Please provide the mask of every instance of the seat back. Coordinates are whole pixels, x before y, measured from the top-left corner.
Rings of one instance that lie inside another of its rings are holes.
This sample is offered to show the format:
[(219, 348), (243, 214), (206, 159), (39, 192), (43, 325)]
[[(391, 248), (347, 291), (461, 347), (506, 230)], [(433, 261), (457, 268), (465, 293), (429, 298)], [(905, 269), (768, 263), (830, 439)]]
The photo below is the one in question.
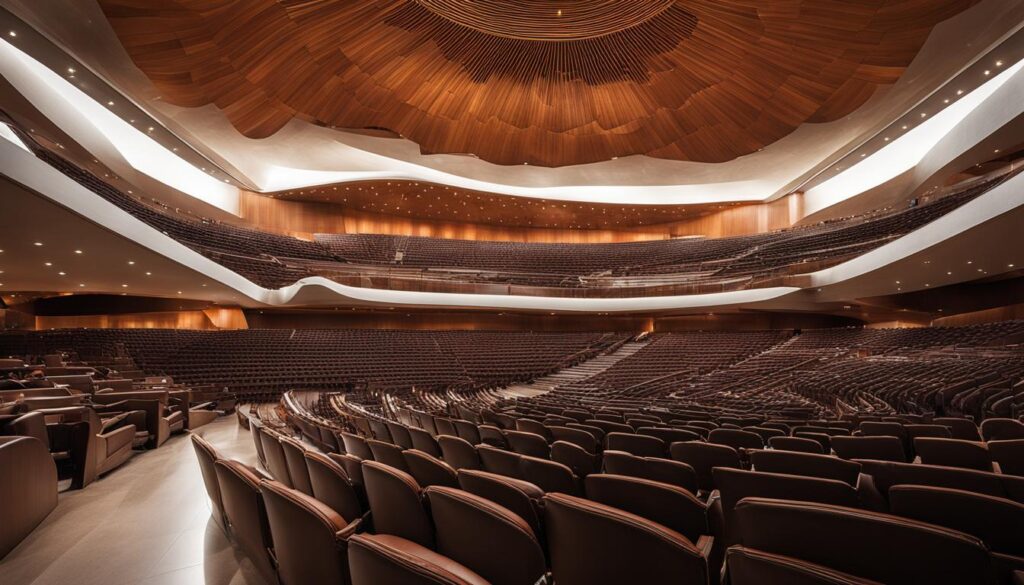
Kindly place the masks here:
[(191, 439), (198, 461), (204, 483), (211, 505), (211, 516), (222, 529), (226, 529), (224, 506), (216, 469), (215, 463), (222, 458), (218, 451), (204, 438), (196, 434), (192, 434)]
[(715, 487), (712, 469), (716, 467), (741, 468), (741, 464), (739, 454), (735, 448), (725, 445), (696, 442), (685, 442), (670, 444), (671, 459), (690, 465), (696, 473), (699, 490), (712, 491)]
[(884, 497), (893, 485), (910, 484), (951, 488), (1005, 498), (1024, 503), (1024, 478), (968, 469), (921, 464), (913, 464), (879, 461), (861, 461), (863, 472), (872, 476), (872, 485)]
[(282, 445), (279, 439), (280, 435), (265, 427), (260, 432), (261, 441), (263, 445), (265, 454), (267, 458), (266, 466), (269, 473), (275, 480), (287, 486), (291, 487), (293, 484), (290, 476), (288, 462)]
[(305, 457), (308, 472), (312, 489), (312, 496), (332, 508), (342, 517), (346, 519), (355, 519), (363, 516), (364, 510), (358, 490), (343, 467), (333, 457), (307, 450)]
[(437, 552), (467, 567), (494, 585), (535, 585), (546, 573), (546, 563), (543, 551), (531, 527), (521, 518), (507, 509), (489, 500), (459, 489), (435, 486), (425, 490), (436, 529)]
[(490, 585), (487, 581), (467, 568), (431, 550), (396, 536), (379, 534), (358, 534), (349, 539), (349, 559), (352, 585)]
[(554, 441), (552, 444), (552, 450), (554, 447), (554, 442), (565, 442), (573, 444), (579, 447), (590, 454), (597, 454), (599, 443), (593, 434), (580, 429), (563, 426), (552, 426), (548, 428)]
[(843, 459), (865, 459), (885, 461), (906, 462), (907, 458), (902, 439), (894, 436), (884, 435), (880, 436), (835, 436), (831, 438), (831, 445), (837, 456)]
[(391, 441), (403, 449), (408, 449), (413, 448), (412, 438), (407, 427), (399, 423), (392, 421), (387, 421), (386, 423), (391, 437)]
[(600, 456), (587, 451), (577, 444), (559, 440), (551, 444), (551, 459), (570, 468), (576, 476), (582, 478), (592, 473), (596, 473), (599, 469), (601, 460)]
[(981, 441), (982, 439), (978, 426), (971, 420), (966, 418), (952, 417), (938, 417), (933, 419), (933, 424), (940, 424), (946, 426), (950, 429), (952, 438), (963, 440), (976, 441)]
[(256, 451), (259, 463), (266, 469), (267, 462), (261, 437), (264, 424), (254, 417), (248, 417), (249, 424), (249, 428)]
[(504, 434), (500, 428), (492, 425), (479, 425), (477, 428), (479, 432), (480, 443), (500, 448), (507, 448), (508, 444)]
[(736, 545), (727, 550), (727, 563), (730, 585), (883, 585), (875, 581), (861, 578), (806, 561)]
[(800, 559), (853, 575), (885, 583), (925, 583), (941, 585), (991, 584), (995, 581), (988, 553), (978, 538), (935, 526), (889, 515), (825, 504), (754, 498), (746, 498), (736, 506), (736, 515), (743, 546)]
[(467, 420), (459, 419), (452, 420), (452, 422), (457, 432), (457, 436), (473, 445), (481, 443), (481, 436), (477, 425)]
[(420, 487), (409, 474), (389, 466), (371, 461), (364, 461), (362, 466), (364, 483), (376, 533), (395, 535), (429, 548), (434, 547), (434, 536), (432, 524), (423, 504)]
[(284, 452), (292, 487), (307, 495), (313, 495), (313, 493), (307, 468), (305, 456), (306, 449), (302, 444), (293, 439), (285, 437), (280, 437), (280, 442)]
[(481, 469), (483, 465), (475, 446), (464, 439), (458, 437), (443, 435), (439, 435), (437, 440), (442, 453), (442, 459), (452, 467), (457, 470), (462, 469)]
[(737, 429), (732, 429), (720, 428), (710, 431), (707, 442), (713, 444), (725, 445), (732, 447), (738, 451), (742, 449), (764, 449), (764, 441), (760, 435), (754, 432)]
[(1021, 534), (1024, 529), (1024, 505), (1007, 499), (948, 488), (914, 485), (896, 485), (889, 490), (890, 511), (896, 515), (938, 525), (972, 535), (982, 540), (989, 549), (995, 552), (1024, 557), (1024, 539)]
[(678, 461), (653, 457), (640, 457), (627, 453), (616, 451), (605, 451), (603, 459), (603, 468), (606, 473), (641, 478), (674, 485), (695, 494), (699, 490), (697, 475), (694, 469), (687, 464)]
[(981, 433), (985, 441), (1006, 440), (1024, 439), (1024, 423), (1013, 419), (1005, 418), (991, 418), (982, 421), (980, 428)]
[(358, 522), (349, 523), (328, 506), (311, 497), (275, 481), (263, 480), (261, 487), (274, 546), (281, 585), (301, 585), (311, 583), (349, 583), (346, 540), (358, 527)]
[(663, 457), (667, 455), (667, 446), (674, 442), (680, 442), (698, 440), (703, 440), (703, 434), (690, 430), (678, 428), (657, 427), (649, 426), (641, 426), (636, 431), (638, 435), (645, 435), (657, 438), (663, 441), (665, 448), (663, 454), (658, 456)]
[(366, 442), (373, 456), (373, 460), (406, 472), (410, 472), (402, 454), (402, 449), (394, 444), (372, 439), (368, 439)]
[(435, 427), (438, 435), (444, 435), (457, 436), (457, 430), (450, 418), (435, 416), (434, 421)]
[(425, 488), (431, 486), (458, 487), (457, 471), (440, 459), (415, 449), (410, 449), (402, 452), (408, 471), (419, 485)]
[(273, 548), (273, 542), (266, 510), (261, 489), (261, 478), (245, 465), (237, 461), (222, 459), (215, 462), (214, 469), (223, 501), (224, 514), (230, 527), (231, 535), (253, 563), (261, 575), (270, 583), (277, 583), (277, 575), (270, 552)]
[(345, 451), (345, 452), (356, 456), (364, 460), (373, 460), (373, 453), (365, 439), (358, 435), (343, 431), (340, 433)]
[(585, 479), (585, 491), (587, 499), (626, 511), (671, 529), (685, 536), (692, 542), (696, 542), (700, 536), (709, 534), (706, 505), (688, 491), (669, 484), (640, 478), (609, 474), (592, 474)]
[(1017, 476), (1024, 476), (1024, 439), (1017, 439), (1015, 440), (1003, 440), (991, 441), (987, 443), (987, 447), (991, 456), (999, 465), (1002, 473)]
[(812, 439), (798, 437), (780, 436), (770, 438), (768, 442), (770, 447), (775, 450), (807, 453), (816, 454), (823, 454), (823, 449), (820, 443)]
[(543, 436), (530, 432), (509, 430), (504, 432), (506, 440), (511, 450), (522, 455), (543, 458), (548, 458), (550, 454), (550, 448), (548, 442)]
[(477, 450), (483, 465), (483, 469), (492, 473), (496, 473), (516, 478), (522, 478), (521, 472), (519, 464), (520, 455), (516, 453), (485, 444), (477, 445)]
[(993, 471), (992, 458), (985, 443), (947, 438), (917, 437), (914, 441), (915, 450), (922, 463), (936, 465), (974, 469), (982, 471)]
[(667, 450), (665, 442), (656, 437), (631, 433), (611, 432), (605, 436), (605, 450), (620, 451), (643, 457), (665, 457)]
[(464, 470), (458, 472), (459, 485), (461, 489), (494, 502), (511, 511), (525, 520), (538, 535), (542, 534), (540, 503), (544, 495), (544, 491), (535, 485), (525, 481), (477, 470)]
[(546, 493), (558, 492), (573, 495), (578, 495), (580, 491), (579, 481), (570, 468), (560, 463), (546, 459), (522, 455), (519, 460), (521, 477), (526, 481), (538, 486)]
[(623, 583), (643, 583), (647, 585), (677, 585), (681, 583), (709, 583), (708, 563), (702, 553), (683, 535), (634, 514), (595, 502), (562, 494), (547, 494), (544, 499), (547, 536), (554, 579), (560, 585), (619, 585)]
[(515, 425), (515, 429), (519, 431), (531, 433), (541, 436), (549, 443), (553, 441), (554, 437), (546, 426), (539, 421), (528, 418), (517, 418)]
[(841, 481), (854, 487), (858, 486), (858, 480), (862, 467), (860, 463), (849, 461), (826, 455), (768, 450), (751, 452), (751, 464), (756, 471), (813, 477)]
[(413, 448), (429, 454), (435, 457), (441, 457), (442, 454), (434, 435), (426, 430), (410, 427), (409, 432), (412, 440)]

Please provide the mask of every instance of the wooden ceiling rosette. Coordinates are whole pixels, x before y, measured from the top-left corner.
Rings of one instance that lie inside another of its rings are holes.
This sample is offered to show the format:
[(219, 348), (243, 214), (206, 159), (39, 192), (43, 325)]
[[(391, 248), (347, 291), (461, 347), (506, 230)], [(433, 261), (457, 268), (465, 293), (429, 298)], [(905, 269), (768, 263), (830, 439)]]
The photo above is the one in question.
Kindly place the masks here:
[(216, 104), (240, 132), (252, 138), (268, 137), (294, 118), (339, 128), (387, 130), (416, 142), (424, 153), (467, 153), (496, 164), (573, 165), (638, 154), (676, 160), (723, 162), (757, 151), (804, 124), (838, 120), (860, 107), (878, 88), (895, 82), (915, 56), (934, 26), (977, 3), (970, 0), (98, 0), (129, 55), (171, 104), (189, 107)]

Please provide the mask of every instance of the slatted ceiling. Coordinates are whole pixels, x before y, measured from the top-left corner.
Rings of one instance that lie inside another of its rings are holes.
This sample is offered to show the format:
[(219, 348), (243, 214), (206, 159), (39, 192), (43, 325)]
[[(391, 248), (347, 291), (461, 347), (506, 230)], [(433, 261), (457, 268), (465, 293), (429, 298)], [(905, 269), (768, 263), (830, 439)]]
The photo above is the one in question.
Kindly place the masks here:
[(150, 77), (166, 101), (189, 108), (215, 103), (241, 132), (255, 139), (273, 134), (295, 117), (333, 127), (382, 129), (417, 142), (424, 153), (469, 153), (498, 164), (571, 165), (637, 154), (680, 160), (723, 162), (755, 151), (783, 137), (803, 123), (835, 121), (855, 111), (882, 86), (896, 82), (936, 24), (974, 5), (977, 0), (634, 0), (378, 0), (363, 2), (324, 0), (98, 0), (136, 65)]

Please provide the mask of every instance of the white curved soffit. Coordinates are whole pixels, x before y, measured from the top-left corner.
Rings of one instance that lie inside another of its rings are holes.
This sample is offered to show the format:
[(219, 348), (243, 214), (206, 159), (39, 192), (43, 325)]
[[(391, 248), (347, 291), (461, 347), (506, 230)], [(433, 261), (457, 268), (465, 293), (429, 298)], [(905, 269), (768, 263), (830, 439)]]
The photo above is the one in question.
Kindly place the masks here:
[(931, 172), (916, 169), (927, 157), (929, 170), (935, 171), (977, 145), (986, 137), (997, 132), (1024, 111), (1024, 100), (1020, 100), (1024, 79), (1024, 61), (1019, 61), (933, 116), (927, 118), (923, 122), (856, 164), (804, 192), (804, 213), (811, 215), (885, 183), (914, 168), (916, 181), (908, 188), (916, 188), (931, 176)]
[(239, 192), (237, 188), (219, 181), (193, 166), (130, 124), (114, 114), (53, 71), (6, 41), (0, 39), (0, 74), (50, 120), (118, 173), (127, 176), (126, 169), (133, 169), (172, 188), (237, 216), (239, 207)]

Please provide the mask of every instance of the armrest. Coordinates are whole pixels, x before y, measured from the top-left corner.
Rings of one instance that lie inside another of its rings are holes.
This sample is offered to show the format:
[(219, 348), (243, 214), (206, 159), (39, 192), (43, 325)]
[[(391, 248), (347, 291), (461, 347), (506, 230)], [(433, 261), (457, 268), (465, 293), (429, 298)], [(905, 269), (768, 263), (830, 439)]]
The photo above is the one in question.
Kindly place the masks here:
[(709, 535), (701, 535), (695, 544), (702, 557), (706, 559), (710, 557), (714, 544), (714, 537)]
[(99, 435), (106, 443), (106, 453), (109, 455), (117, 451), (126, 445), (131, 446), (135, 436), (136, 429), (134, 425), (126, 425), (108, 433)]

